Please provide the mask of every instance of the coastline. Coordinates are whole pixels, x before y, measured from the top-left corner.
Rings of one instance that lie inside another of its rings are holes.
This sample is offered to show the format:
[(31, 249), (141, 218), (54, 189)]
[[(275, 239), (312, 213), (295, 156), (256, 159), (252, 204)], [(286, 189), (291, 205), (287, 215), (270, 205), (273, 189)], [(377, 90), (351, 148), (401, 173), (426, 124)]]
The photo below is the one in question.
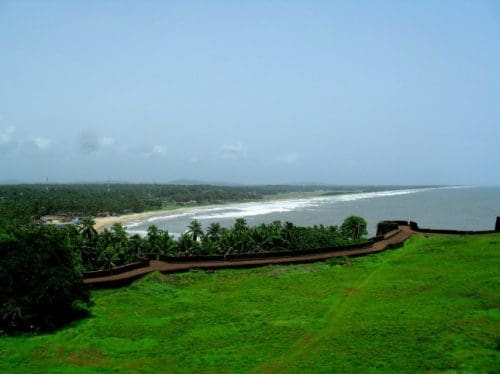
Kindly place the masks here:
[[(274, 195), (264, 195), (262, 199), (256, 200), (234, 201), (217, 204), (196, 205), (188, 206), (177, 206), (156, 210), (112, 216), (102, 217), (95, 217), (94, 220), (97, 223), (93, 226), (99, 233), (105, 229), (110, 227), (115, 223), (119, 223), (125, 226), (129, 224), (160, 216), (164, 217), (176, 214), (188, 212), (198, 209), (223, 208), (238, 204), (253, 203), (262, 203), (274, 201), (301, 200), (311, 199), (321, 197), (328, 197), (340, 195), (362, 194), (362, 191), (336, 191), (332, 194), (331, 191), (320, 190), (312, 192), (296, 192), (282, 193)], [(379, 193), (395, 191), (402, 191), (389, 189), (388, 190), (364, 192), (367, 193)], [(424, 186), (416, 189), (426, 189)]]
[(119, 223), (125, 226), (127, 223), (131, 223), (135, 221), (140, 221), (159, 216), (166, 216), (202, 207), (212, 207), (212, 205), (196, 205), (198, 206), (182, 207), (167, 209), (147, 211), (138, 213), (132, 213), (114, 216), (100, 217), (95, 217), (94, 219), (95, 223), (94, 228), (99, 232), (100, 232), (116, 223)]
[(98, 232), (102, 232), (104, 229), (109, 228), (115, 223), (119, 223), (125, 226), (127, 223), (131, 223), (135, 221), (140, 221), (159, 216), (166, 216), (186, 212), (194, 209), (224, 207), (236, 204), (261, 202), (294, 199), (304, 199), (324, 196), (325, 191), (316, 191), (312, 193), (288, 193), (264, 196), (264, 198), (259, 200), (238, 201), (228, 202), (221, 204), (195, 205), (186, 207), (176, 207), (172, 208), (148, 211), (137, 213), (132, 213), (114, 216), (100, 217), (94, 217), (95, 224), (94, 227)]

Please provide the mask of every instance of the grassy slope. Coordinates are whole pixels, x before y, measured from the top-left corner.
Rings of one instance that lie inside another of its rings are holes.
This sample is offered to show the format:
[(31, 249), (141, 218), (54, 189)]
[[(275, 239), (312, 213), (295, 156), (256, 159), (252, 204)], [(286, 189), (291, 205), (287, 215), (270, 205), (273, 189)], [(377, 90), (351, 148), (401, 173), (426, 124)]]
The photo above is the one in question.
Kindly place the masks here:
[(477, 237), (412, 237), (404, 248), (354, 260), (350, 266), (332, 266), (328, 263), (293, 266), (273, 266), (249, 270), (230, 270), (213, 273), (195, 272), (166, 276), (154, 274), (126, 288), (94, 292), (93, 317), (50, 335), (0, 338), (0, 371), (34, 372), (39, 371), (69, 372), (100, 369), (103, 373), (114, 369), (154, 371), (249, 371), (266, 372), (356, 370), (414, 371), (419, 370), (500, 371), (499, 337), (500, 333), (500, 281), (499, 266), (500, 234)]

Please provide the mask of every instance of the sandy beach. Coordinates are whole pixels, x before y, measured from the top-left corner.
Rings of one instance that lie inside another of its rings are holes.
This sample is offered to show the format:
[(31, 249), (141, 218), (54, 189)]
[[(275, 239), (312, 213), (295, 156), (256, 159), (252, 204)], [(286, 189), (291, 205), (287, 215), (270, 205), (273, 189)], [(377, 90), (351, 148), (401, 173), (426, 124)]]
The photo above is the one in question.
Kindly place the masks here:
[(107, 228), (111, 227), (115, 223), (119, 223), (125, 226), (129, 223), (137, 221), (141, 221), (152, 217), (161, 216), (166, 216), (177, 213), (187, 211), (201, 207), (211, 207), (207, 205), (208, 206), (202, 206), (182, 207), (171, 209), (149, 211), (138, 213), (134, 213), (114, 216), (100, 217), (95, 217), (94, 220), (96, 222), (94, 226), (97, 231), (100, 232)]
[(280, 200), (297, 199), (304, 199), (321, 196), (325, 191), (320, 190), (308, 193), (286, 193), (270, 196), (266, 196), (260, 200), (233, 202), (228, 202), (223, 204), (197, 205), (167, 209), (150, 211), (113, 216), (101, 217), (95, 217), (94, 220), (96, 223), (94, 226), (97, 231), (100, 232), (107, 228), (111, 227), (115, 223), (119, 223), (125, 226), (129, 223), (140, 221), (150, 218), (160, 216), (166, 216), (189, 211), (194, 209), (205, 208), (222, 207), (242, 203), (260, 202)]

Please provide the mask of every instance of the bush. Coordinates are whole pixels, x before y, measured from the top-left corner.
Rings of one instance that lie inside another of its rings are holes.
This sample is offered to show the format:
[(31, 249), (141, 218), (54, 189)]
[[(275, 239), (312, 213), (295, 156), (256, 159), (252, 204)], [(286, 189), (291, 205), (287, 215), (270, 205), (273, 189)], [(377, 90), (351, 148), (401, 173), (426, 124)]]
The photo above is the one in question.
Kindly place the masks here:
[(28, 331), (51, 330), (71, 320), (86, 315), (89, 304), (89, 293), (82, 281), (82, 267), (79, 255), (71, 249), (69, 230), (57, 228), (52, 226), (26, 227), (2, 232), (0, 227), (0, 328), (9, 331)]
[(349, 239), (358, 239), (362, 237), (367, 234), (367, 224), (365, 220), (361, 217), (357, 216), (350, 216), (344, 220), (340, 228), (340, 231), (343, 236)]

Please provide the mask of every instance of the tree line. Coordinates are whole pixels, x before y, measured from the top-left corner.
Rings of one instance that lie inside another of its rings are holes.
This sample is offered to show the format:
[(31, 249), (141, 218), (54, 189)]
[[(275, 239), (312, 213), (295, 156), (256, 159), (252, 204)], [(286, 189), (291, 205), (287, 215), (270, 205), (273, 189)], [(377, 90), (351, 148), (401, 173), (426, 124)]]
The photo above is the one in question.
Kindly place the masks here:
[(223, 227), (218, 223), (211, 223), (204, 231), (199, 221), (193, 219), (186, 231), (177, 238), (172, 237), (167, 230), (163, 230), (154, 225), (150, 226), (144, 238), (136, 234), (129, 237), (121, 224), (116, 223), (110, 228), (98, 234), (93, 227), (93, 220), (88, 218), (83, 221), (80, 230), (72, 229), (70, 234), (76, 251), (81, 254), (82, 262), (86, 270), (107, 269), (128, 263), (147, 254), (178, 256), (228, 255), (303, 250), (334, 247), (360, 241), (366, 233), (366, 222), (360, 217), (352, 217), (347, 218), (340, 227), (317, 225), (310, 227), (304, 227), (296, 226), (290, 222), (275, 221), (271, 223), (250, 227), (244, 218), (238, 218), (232, 227)]
[(82, 216), (91, 216), (117, 214), (133, 213), (160, 209), (166, 206), (212, 204), (236, 201), (260, 200), (268, 191), (245, 187), (208, 186), (196, 185), (192, 186), (172, 185), (137, 184), (99, 184), (79, 185), (57, 184), (55, 185), (8, 185), (0, 186), (0, 218), (4, 220), (13, 220), (26, 222), (36, 220), (45, 215)]
[(77, 216), (81, 217), (103, 215), (134, 213), (171, 207), (187, 205), (219, 204), (229, 202), (254, 201), (263, 199), (267, 196), (289, 193), (306, 193), (322, 191), (321, 193), (327, 195), (354, 192), (365, 192), (398, 187), (363, 186), (333, 186), (295, 185), (231, 186), (197, 185), (145, 184), (55, 184), (50, 185), (36, 184), (27, 184), (23, 185), (0, 185), (0, 225), (6, 221), (14, 221), (22, 223), (34, 222), (44, 215), (60, 215), (68, 217)]

